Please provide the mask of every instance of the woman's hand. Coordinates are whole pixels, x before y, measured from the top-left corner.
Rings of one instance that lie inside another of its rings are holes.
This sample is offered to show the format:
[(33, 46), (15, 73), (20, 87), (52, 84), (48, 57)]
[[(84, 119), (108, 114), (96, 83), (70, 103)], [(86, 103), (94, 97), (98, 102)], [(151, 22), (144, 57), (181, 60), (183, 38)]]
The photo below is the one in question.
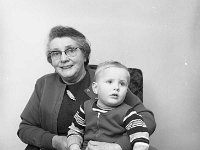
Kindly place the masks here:
[(55, 148), (57, 150), (67, 150), (67, 137), (65, 136), (61, 136), (55, 135), (57, 136), (54, 136), (52, 140), (52, 144), (53, 148)]
[(88, 143), (88, 147), (87, 145), (86, 150), (122, 150), (122, 148), (120, 147), (121, 146), (115, 143), (109, 143), (103, 142), (93, 141), (89, 141)]

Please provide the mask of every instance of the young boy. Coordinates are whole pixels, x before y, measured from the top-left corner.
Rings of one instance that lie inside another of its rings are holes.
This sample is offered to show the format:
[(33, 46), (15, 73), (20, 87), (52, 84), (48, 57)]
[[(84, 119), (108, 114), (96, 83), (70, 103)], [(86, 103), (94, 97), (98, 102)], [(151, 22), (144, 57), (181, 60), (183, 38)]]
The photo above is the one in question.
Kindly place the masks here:
[(95, 75), (95, 82), (93, 82), (92, 86), (94, 93), (98, 95), (98, 99), (93, 99), (86, 101), (82, 106), (81, 104), (80, 109), (75, 115), (72, 124), (68, 133), (68, 146), (70, 150), (75, 150), (86, 149), (88, 141), (92, 140), (97, 141), (113, 143), (117, 141), (125, 132), (129, 135), (131, 145), (133, 150), (148, 150), (149, 144), (149, 137), (148, 130), (144, 122), (143, 123), (143, 118), (134, 111), (132, 107), (124, 103), (124, 101), (130, 80), (130, 75), (128, 71), (127, 67), (118, 62), (114, 61), (106, 61), (108, 62), (101, 63), (96, 70)]

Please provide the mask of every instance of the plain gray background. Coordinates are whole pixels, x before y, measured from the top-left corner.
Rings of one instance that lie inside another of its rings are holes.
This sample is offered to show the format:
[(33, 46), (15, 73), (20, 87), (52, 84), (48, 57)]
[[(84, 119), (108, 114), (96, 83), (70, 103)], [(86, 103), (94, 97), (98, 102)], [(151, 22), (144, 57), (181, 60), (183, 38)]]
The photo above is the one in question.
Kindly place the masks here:
[(0, 58), (1, 62), (0, 67), (0, 112), (1, 116), (0, 131), (0, 150), (24, 150), (25, 144), (20, 141), (16, 134), (20, 120), (20, 115), (27, 102), (33, 90), (36, 79), (47, 73), (54, 72), (53, 68), (47, 63), (45, 55), (45, 46), (50, 28), (56, 25), (63, 25), (72, 26), (84, 33), (91, 43), (92, 51), (90, 62), (96, 64), (106, 60), (112, 59), (120, 61), (129, 67), (134, 67), (139, 68), (143, 71), (144, 79), (144, 102), (145, 106), (154, 112), (157, 123), (157, 128), (155, 132), (151, 137), (151, 144), (161, 150), (195, 150), (199, 149), (200, 143), (200, 110), (199, 112), (200, 103), (199, 99), (200, 95), (200, 49), (200, 0), (110, 0), (0, 0)]

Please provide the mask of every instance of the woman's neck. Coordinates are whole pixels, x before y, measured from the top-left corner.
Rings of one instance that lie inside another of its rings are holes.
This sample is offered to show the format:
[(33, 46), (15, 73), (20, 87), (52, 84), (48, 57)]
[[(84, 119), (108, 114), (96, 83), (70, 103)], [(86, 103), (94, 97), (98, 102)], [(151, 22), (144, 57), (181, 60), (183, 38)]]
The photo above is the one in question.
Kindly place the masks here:
[(85, 76), (86, 74), (86, 70), (83, 70), (80, 76), (75, 77), (77, 78), (72, 78), (68, 80), (66, 80), (66, 79), (61, 77), (64, 83), (66, 83), (68, 85), (72, 85), (77, 83), (82, 80)]

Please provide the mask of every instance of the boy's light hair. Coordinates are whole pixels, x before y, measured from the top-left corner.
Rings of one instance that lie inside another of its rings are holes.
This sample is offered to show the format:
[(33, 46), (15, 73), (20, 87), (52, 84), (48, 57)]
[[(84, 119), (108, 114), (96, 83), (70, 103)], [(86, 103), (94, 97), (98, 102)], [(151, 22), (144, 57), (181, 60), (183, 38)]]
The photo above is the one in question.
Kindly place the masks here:
[(117, 68), (121, 68), (127, 71), (128, 75), (128, 80), (127, 80), (129, 85), (130, 81), (130, 74), (127, 67), (120, 63), (121, 62), (110, 60), (110, 61), (106, 61), (102, 63), (99, 64), (95, 72), (94, 81), (96, 81), (98, 74), (104, 70), (108, 68), (114, 67)]

